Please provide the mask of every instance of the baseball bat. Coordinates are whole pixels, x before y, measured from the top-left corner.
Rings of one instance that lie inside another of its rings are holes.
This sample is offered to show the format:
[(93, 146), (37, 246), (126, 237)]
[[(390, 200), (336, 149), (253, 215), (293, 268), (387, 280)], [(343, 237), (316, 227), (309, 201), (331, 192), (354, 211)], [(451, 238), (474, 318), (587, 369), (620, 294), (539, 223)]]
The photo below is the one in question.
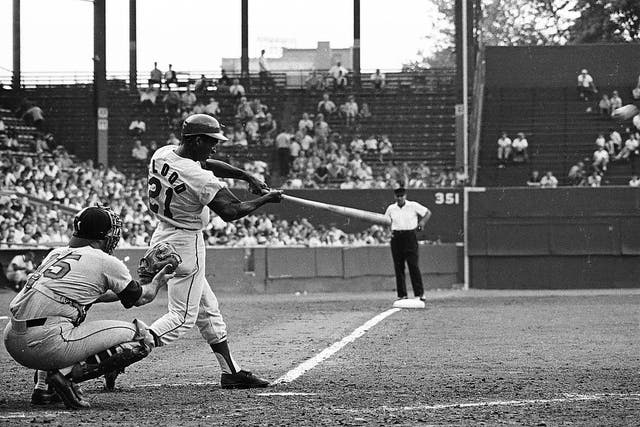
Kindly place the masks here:
[(284, 200), (319, 209), (366, 221), (384, 225), (390, 225), (391, 223), (389, 218), (382, 214), (358, 209), (309, 200), (283, 194), (282, 196)]

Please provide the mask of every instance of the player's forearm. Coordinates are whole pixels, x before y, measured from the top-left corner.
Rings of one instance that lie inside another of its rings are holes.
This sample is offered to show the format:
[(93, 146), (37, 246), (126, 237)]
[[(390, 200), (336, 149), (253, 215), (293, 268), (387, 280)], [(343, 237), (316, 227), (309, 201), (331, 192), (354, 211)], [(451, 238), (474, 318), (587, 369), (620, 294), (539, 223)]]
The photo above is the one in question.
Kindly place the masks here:
[(225, 162), (211, 159), (207, 159), (205, 162), (205, 168), (213, 172), (217, 177), (222, 178), (226, 178), (239, 179), (246, 180), (248, 176), (247, 172), (239, 168), (233, 166)]
[(138, 300), (133, 304), (136, 306), (141, 306), (149, 303), (153, 301), (157, 295), (157, 294), (162, 286), (162, 284), (154, 280), (146, 285), (142, 285), (142, 293)]
[(239, 219), (246, 216), (250, 214), (265, 204), (269, 202), (271, 196), (265, 195), (255, 199), (227, 205), (224, 212), (220, 214), (221, 218), (225, 221), (231, 221)]
[(118, 295), (114, 293), (115, 292), (109, 290), (105, 293), (99, 296), (95, 303), (108, 303), (118, 301), (119, 299)]

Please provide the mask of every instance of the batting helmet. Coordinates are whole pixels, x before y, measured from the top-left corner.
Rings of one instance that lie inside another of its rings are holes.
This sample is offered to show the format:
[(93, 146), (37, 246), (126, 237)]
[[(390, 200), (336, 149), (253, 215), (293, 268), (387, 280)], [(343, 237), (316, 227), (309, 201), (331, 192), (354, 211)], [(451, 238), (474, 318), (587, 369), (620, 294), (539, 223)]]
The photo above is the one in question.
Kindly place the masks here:
[(123, 224), (121, 219), (114, 211), (107, 207), (101, 206), (86, 207), (75, 216), (73, 224), (74, 231), (73, 236), (92, 240), (105, 240), (106, 243), (104, 251), (110, 255), (116, 247), (120, 239), (122, 231)]
[(182, 126), (182, 135), (185, 136), (206, 135), (221, 141), (228, 141), (228, 137), (225, 137), (221, 130), (221, 126), (215, 118), (205, 114), (194, 114), (185, 119)]

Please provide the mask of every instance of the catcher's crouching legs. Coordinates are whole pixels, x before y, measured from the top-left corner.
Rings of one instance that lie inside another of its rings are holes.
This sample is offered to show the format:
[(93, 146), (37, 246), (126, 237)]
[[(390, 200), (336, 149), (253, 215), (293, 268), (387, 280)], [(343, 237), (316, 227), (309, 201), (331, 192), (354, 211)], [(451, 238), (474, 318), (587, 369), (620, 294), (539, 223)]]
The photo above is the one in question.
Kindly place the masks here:
[(74, 383), (78, 383), (105, 375), (107, 389), (112, 390), (115, 385), (115, 379), (119, 373), (123, 373), (125, 367), (145, 358), (151, 351), (154, 346), (154, 340), (146, 325), (141, 321), (136, 319), (134, 322), (137, 328), (137, 332), (132, 341), (119, 344), (111, 347), (82, 361), (75, 364), (72, 368), (68, 376)]

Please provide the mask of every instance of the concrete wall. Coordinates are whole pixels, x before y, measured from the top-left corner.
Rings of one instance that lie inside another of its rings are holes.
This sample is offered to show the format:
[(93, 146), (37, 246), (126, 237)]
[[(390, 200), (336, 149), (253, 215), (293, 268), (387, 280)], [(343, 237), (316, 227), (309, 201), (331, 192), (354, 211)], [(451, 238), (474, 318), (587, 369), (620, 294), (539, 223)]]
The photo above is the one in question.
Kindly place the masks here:
[[(359, 247), (264, 247), (242, 248), (211, 247), (206, 250), (206, 276), (213, 289), (239, 293), (275, 293), (303, 291), (315, 292), (395, 290), (395, 281), (390, 249), (387, 245)], [(420, 246), (420, 262), (425, 288), (430, 289), (456, 287), (461, 281), (461, 266), (462, 247), (453, 244)], [(135, 272), (139, 260), (146, 248), (116, 250), (115, 255), (125, 262), (130, 271)], [(23, 251), (17, 250), (2, 250), (0, 254), (0, 263), (6, 268), (12, 257)], [(39, 263), (49, 250), (34, 250)], [(410, 290), (410, 282), (407, 273), (407, 285)]]
[(627, 187), (604, 187), (599, 188), (524, 189), (520, 188), (488, 189), (484, 192), (470, 193), (468, 250), (470, 258), (471, 288), (564, 288), (640, 287), (640, 190)]

